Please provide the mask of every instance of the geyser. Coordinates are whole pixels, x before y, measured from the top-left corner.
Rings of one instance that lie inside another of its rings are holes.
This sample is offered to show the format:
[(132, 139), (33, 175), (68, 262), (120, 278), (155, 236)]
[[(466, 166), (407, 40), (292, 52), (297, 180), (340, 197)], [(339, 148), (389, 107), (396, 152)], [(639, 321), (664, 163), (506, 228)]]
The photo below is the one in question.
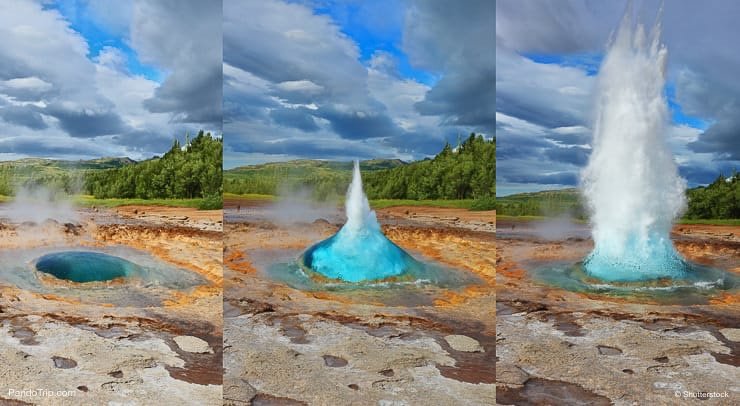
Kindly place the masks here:
[(370, 208), (366, 195), (364, 194), (358, 160), (354, 162), (353, 180), (349, 187), (345, 204), (347, 220), (343, 227), (333, 236), (309, 248), (302, 256), (301, 262), (304, 267), (328, 278), (352, 282), (385, 279), (399, 276), (424, 266), (383, 235), (375, 214)]
[(592, 149), (588, 164), (582, 174), (582, 188), (591, 216), (594, 249), (584, 261), (585, 270), (590, 275), (608, 281), (632, 281), (682, 277), (688, 267), (672, 245), (669, 235), (673, 220), (681, 214), (685, 207), (685, 181), (679, 176), (670, 150), (664, 138), (667, 126), (668, 108), (664, 92), (667, 50), (660, 40), (660, 15), (649, 35), (642, 24), (633, 25), (629, 9), (612, 40), (598, 75), (596, 111)]
[(35, 266), (38, 271), (52, 275), (57, 278), (80, 283), (107, 281), (128, 276), (138, 272), (139, 267), (135, 264), (122, 258), (106, 254), (86, 251), (65, 251), (47, 254), (37, 260)]

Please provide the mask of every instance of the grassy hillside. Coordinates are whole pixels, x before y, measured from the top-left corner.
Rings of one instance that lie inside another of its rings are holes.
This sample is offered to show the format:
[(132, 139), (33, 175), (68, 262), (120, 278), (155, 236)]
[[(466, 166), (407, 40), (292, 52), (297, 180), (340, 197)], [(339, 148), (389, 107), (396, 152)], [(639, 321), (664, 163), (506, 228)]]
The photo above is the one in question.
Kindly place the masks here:
[[(710, 185), (687, 189), (688, 208), (680, 222), (686, 224), (740, 224), (740, 178), (737, 173), (727, 177), (721, 175)], [(587, 217), (580, 195), (576, 188), (518, 194), (497, 198), (497, 214), (504, 216), (555, 216), (567, 213), (576, 218), (583, 219)]]
[(88, 172), (128, 166), (137, 162), (127, 157), (107, 157), (89, 160), (65, 160), (34, 158), (29, 158), (12, 161), (0, 161), (0, 195), (8, 196), (12, 195), (17, 187), (37, 185), (43, 185), (57, 189), (63, 190), (68, 193), (74, 193), (79, 192), (84, 184), (85, 177)]
[[(224, 189), (226, 193), (245, 195), (249, 194), (272, 195), (277, 195), (281, 192), (281, 188), (288, 190), (311, 189), (315, 199), (322, 200), (342, 196), (351, 180), (353, 162), (344, 162), (313, 160), (294, 160), (289, 161), (239, 167), (224, 171)], [(368, 172), (408, 165), (399, 159), (374, 159), (360, 162), (360, 167), (363, 172)]]
[(576, 218), (585, 218), (585, 212), (581, 203), (579, 191), (574, 188), (568, 189), (523, 193), (502, 197), (496, 198), (497, 210), (497, 214), (507, 216), (556, 216), (566, 214)]

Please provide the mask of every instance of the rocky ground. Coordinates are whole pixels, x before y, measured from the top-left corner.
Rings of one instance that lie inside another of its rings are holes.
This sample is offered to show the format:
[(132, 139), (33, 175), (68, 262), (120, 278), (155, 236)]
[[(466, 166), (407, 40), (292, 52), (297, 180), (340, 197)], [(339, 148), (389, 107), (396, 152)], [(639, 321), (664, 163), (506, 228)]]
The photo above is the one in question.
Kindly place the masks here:
[(115, 209), (89, 209), (78, 211), (78, 222), (63, 224), (48, 220), (42, 224), (14, 223), (6, 219), (0, 223), (0, 250), (53, 246), (98, 248), (113, 246), (123, 246), (146, 252), (157, 259), (201, 275), (207, 282), (189, 292), (175, 292), (158, 307), (120, 307), (103, 303), (89, 303), (83, 298), (70, 295), (51, 295), (22, 290), (0, 279), (0, 404), (76, 405), (85, 404), (122, 404), (131, 405), (170, 404), (220, 404), (222, 397), (222, 254), (221, 211), (201, 212), (190, 209), (166, 209), (140, 206)]
[(469, 212), (443, 209), (423, 210), (423, 219), (411, 214), (422, 211), (412, 207), (380, 211), (378, 215), (386, 236), (415, 255), (479, 275), (481, 284), (458, 290), (431, 289), (431, 302), (400, 301), (381, 293), (353, 292), (301, 291), (269, 278), (262, 268), (271, 255), (296, 257), (311, 244), (329, 236), (341, 227), (341, 215), (325, 219), (287, 224), (261, 216), (261, 206), (240, 202), (227, 202), (225, 227), (224, 396), (227, 405), (249, 404), (320, 405), (349, 404), (366, 405), (489, 405), (494, 403), (495, 356), (494, 213), (475, 214), (476, 218), (467, 218)]
[[(585, 225), (557, 224), (561, 237), (556, 237), (552, 225), (512, 221), (498, 221), (497, 292), (497, 403), (509, 405), (546, 404), (551, 405), (591, 404), (600, 405), (670, 405), (703, 401), (707, 404), (733, 405), (740, 403), (740, 303), (737, 291), (717, 295), (706, 304), (688, 306), (648, 303), (644, 300), (619, 299), (573, 293), (559, 288), (543, 286), (530, 279), (527, 270), (534, 263), (557, 260), (577, 261), (590, 251), (592, 245)], [(679, 251), (690, 260), (740, 273), (740, 227), (703, 226), (676, 226), (672, 236)], [(705, 398), (711, 393), (721, 397)]]

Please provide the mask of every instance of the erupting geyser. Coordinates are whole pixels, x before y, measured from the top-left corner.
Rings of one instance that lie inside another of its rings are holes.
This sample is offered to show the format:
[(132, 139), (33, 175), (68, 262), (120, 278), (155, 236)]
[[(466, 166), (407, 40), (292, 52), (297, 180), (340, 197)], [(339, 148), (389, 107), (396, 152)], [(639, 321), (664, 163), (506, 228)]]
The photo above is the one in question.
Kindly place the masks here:
[(669, 235), (673, 220), (680, 215), (686, 204), (684, 192), (686, 187), (685, 181), (679, 176), (670, 150), (664, 138), (667, 126), (668, 108), (664, 92), (667, 50), (660, 40), (660, 17), (649, 34), (640, 23), (634, 27), (628, 10), (610, 45), (598, 75), (598, 88), (592, 152), (587, 166), (582, 174), (582, 187), (591, 216), (594, 249), (584, 262), (584, 267), (589, 275), (610, 281), (632, 281), (682, 277), (688, 266), (672, 245)]
[(305, 267), (326, 277), (351, 282), (383, 279), (399, 276), (415, 268), (421, 267), (420, 263), (383, 235), (375, 214), (370, 208), (368, 200), (363, 191), (362, 182), (358, 161), (355, 161), (352, 182), (349, 187), (345, 204), (347, 220), (344, 226), (333, 236), (309, 248), (303, 255), (301, 262)]
[(44, 255), (37, 260), (35, 266), (38, 271), (52, 275), (58, 278), (80, 283), (106, 281), (126, 277), (137, 272), (137, 265), (125, 259), (101, 253), (84, 251), (65, 251)]

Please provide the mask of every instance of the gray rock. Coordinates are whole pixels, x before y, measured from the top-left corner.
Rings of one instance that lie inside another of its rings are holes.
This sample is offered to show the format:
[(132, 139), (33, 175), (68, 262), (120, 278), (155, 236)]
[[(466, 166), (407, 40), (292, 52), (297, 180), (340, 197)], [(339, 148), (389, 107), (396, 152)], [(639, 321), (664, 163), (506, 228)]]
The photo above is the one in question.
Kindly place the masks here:
[(444, 337), (444, 338), (453, 350), (467, 352), (484, 352), (483, 348), (478, 341), (470, 337), (462, 335), (449, 335)]
[(187, 352), (196, 353), (213, 353), (207, 342), (199, 338), (192, 336), (178, 336), (173, 339), (180, 349)]
[(729, 340), (736, 342), (740, 342), (740, 329), (738, 328), (725, 328), (719, 330), (722, 335)]
[(527, 373), (517, 366), (512, 364), (504, 364), (498, 363), (496, 367), (496, 381), (500, 383), (512, 385), (522, 385), (529, 379), (529, 375)]

